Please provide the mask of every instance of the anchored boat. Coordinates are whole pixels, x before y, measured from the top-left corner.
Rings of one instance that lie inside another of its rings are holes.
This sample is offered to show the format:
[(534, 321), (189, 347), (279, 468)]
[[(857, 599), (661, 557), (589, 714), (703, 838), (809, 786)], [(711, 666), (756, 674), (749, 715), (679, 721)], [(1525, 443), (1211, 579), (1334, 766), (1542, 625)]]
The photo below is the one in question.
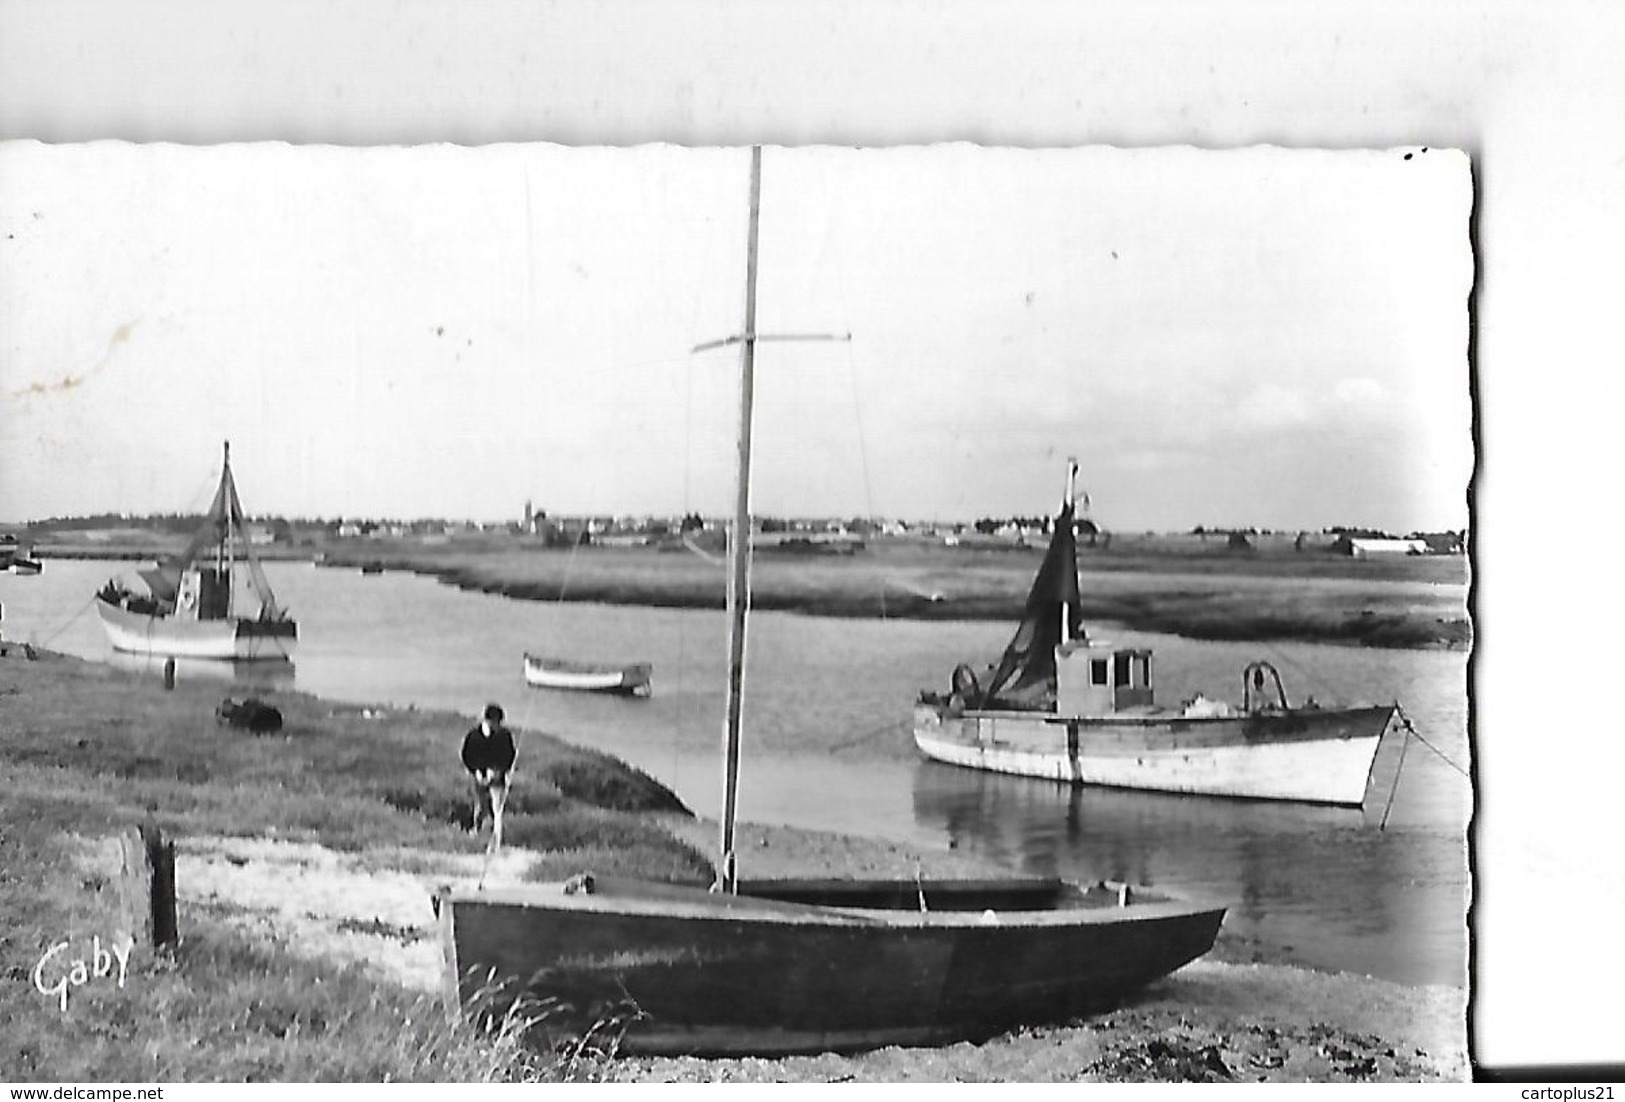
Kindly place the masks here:
[(618, 666), (572, 661), (567, 659), (538, 656), (527, 653), (524, 657), (523, 674), (527, 684), (539, 688), (631, 695), (647, 695), (651, 690), (652, 666), (644, 662)]
[(1171, 792), (1361, 806), (1381, 738), (1397, 708), (1393, 705), (1332, 709), (1312, 705), (1290, 706), (1278, 672), (1268, 662), (1251, 662), (1242, 672), (1242, 699), (1239, 705), (1199, 696), (1176, 708), (1160, 707), (1154, 699), (1152, 650), (1120, 646), (1087, 635), (1079, 609), (1073, 502), (1077, 466), (1069, 464), (1066, 501), (1055, 521), (1050, 546), (1027, 599), (1023, 620), (1000, 662), (981, 679), (965, 664), (955, 669), (949, 693), (921, 692), (914, 716), (915, 745), (929, 758), (955, 765), (1074, 783)]
[(96, 610), (115, 650), (164, 657), (228, 660), (288, 660), (297, 640), (297, 624), (278, 603), (245, 530), (244, 516), (230, 467), (229, 443), (225, 445), (221, 480), (204, 522), (181, 553), (137, 574), (139, 586), (118, 577), (109, 581), (95, 597)]
[(1225, 914), (1223, 906), (1176, 900), (1120, 885), (1085, 887), (1053, 879), (936, 880), (738, 880), (735, 842), (750, 544), (749, 484), (754, 348), (760, 149), (753, 149), (744, 334), (719, 343), (741, 345), (740, 436), (736, 509), (729, 547), (729, 666), (724, 730), (725, 772), (720, 856), (713, 890), (584, 874), (562, 883), (489, 891), (445, 891), (436, 896), (445, 961), (445, 994), (451, 1006), (501, 1015), (526, 997), (551, 1010), (543, 1025), (579, 1033), (617, 1017), (625, 1023), (624, 1052), (762, 1055), (978, 1040), (1017, 1025), (1061, 1021), (1103, 1006), (1209, 951)]

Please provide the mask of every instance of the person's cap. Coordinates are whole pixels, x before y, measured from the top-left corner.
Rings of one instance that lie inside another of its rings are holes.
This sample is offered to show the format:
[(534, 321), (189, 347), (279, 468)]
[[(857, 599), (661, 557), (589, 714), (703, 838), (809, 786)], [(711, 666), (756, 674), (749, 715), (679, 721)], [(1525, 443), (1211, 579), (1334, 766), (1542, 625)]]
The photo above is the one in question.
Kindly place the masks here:
[(501, 722), (504, 718), (504, 711), (499, 705), (492, 703), (486, 706), (484, 710), (483, 717), (488, 720), (495, 722)]

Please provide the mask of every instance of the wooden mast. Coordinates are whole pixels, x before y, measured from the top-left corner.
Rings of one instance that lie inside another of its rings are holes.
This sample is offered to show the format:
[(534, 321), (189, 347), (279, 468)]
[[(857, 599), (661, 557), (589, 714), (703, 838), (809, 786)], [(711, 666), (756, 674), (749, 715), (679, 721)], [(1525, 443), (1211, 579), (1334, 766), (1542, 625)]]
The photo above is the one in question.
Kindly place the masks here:
[(752, 146), (744, 333), (696, 345), (691, 351), (696, 353), (737, 343), (741, 345), (740, 399), (736, 499), (728, 559), (729, 665), (724, 730), (724, 784), (719, 867), (714, 890), (737, 891), (737, 865), (735, 849), (746, 618), (748, 610), (751, 556), (750, 481), (755, 345), (760, 341), (851, 341), (851, 334), (757, 334), (756, 329), (756, 306), (762, 147)]
[(743, 674), (749, 583), (751, 529), (749, 491), (753, 403), (756, 294), (761, 168), (761, 146), (752, 146), (744, 331), (741, 338), (741, 361), (736, 502), (729, 551), (729, 581), (726, 600), (729, 613), (729, 660), (724, 735), (724, 796), (718, 888), (731, 894), (737, 890), (737, 865), (735, 851), (735, 825), (739, 777)]
[(217, 559), (216, 584), (225, 586), (226, 594), (225, 618), (234, 615), (235, 591), (231, 570), (234, 551), (232, 544), (231, 499), (235, 491), (230, 470), (229, 449), (229, 441), (223, 441), (223, 461), (220, 494), (225, 515), (222, 536), (218, 549)]
[[(1064, 496), (1064, 513), (1071, 513), (1075, 503), (1075, 483), (1078, 466), (1075, 457), (1069, 457), (1067, 478)], [(1069, 619), (1069, 608), (1063, 600), (1060, 606), (1060, 624), (1059, 641), (1064, 644), (1071, 641)], [(1075, 560), (1070, 568), (1076, 571)], [(1075, 526), (1075, 517), (1072, 522)]]

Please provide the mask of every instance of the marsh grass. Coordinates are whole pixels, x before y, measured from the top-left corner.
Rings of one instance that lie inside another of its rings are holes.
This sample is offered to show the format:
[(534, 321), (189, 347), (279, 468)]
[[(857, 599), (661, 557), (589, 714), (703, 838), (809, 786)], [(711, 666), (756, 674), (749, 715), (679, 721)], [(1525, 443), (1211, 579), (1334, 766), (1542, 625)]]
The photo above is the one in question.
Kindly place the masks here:
[[(1124, 536), (1103, 547), (1080, 549), (1081, 605), (1085, 618), (1201, 639), (1244, 640), (1291, 639), (1386, 647), (1466, 646), (1471, 640), (1464, 588), (1469, 569), (1464, 555), (1355, 559), (1318, 550), (1294, 551), (1292, 535), (1251, 537), (1256, 545), (1245, 554), (1229, 551), (1224, 538)], [(828, 616), (1011, 621), (1018, 619), (1042, 549), (992, 545), (950, 548), (918, 542), (873, 543), (860, 555), (760, 558), (753, 569), (752, 604), (754, 608)], [(541, 601), (561, 600), (684, 608), (723, 608), (725, 601), (724, 571), (686, 552), (666, 553), (650, 548), (590, 548), (578, 554), (503, 544), (429, 552), (408, 542), (383, 541), (371, 553), (395, 568), (430, 575), (461, 588)]]
[[(66, 939), (75, 951), (97, 937), (108, 943), (120, 923), (112, 868), (86, 867), (86, 845), (151, 819), (183, 848), (188, 836), (227, 835), (314, 842), (399, 868), (407, 854), (425, 869), (484, 848), (485, 840), (458, 828), (470, 798), (456, 755), (466, 720), (410, 710), (375, 719), (292, 693), (273, 694), (289, 723), (276, 735), (252, 735), (215, 724), (219, 687), (183, 683), (167, 693), (157, 681), (48, 653), (36, 662), (0, 658), (0, 788), (0, 987), (0, 1078), (13, 1080), (548, 1081), (599, 1076), (610, 1024), (566, 1053), (536, 1050), (517, 1020), (481, 1024), (447, 1015), (438, 998), (396, 987), (365, 967), (309, 959), (273, 933), (251, 935), (203, 905), (180, 908), (180, 946), (170, 957), (137, 951), (123, 989), (106, 979), (71, 988), (68, 1012), (34, 988), (30, 973), (47, 948)], [(543, 777), (554, 760), (599, 800), (641, 791), (646, 779), (616, 777), (620, 764), (542, 735), (526, 736), (528, 776), (515, 790), (507, 835), (517, 844), (568, 847), (543, 857), (582, 867), (690, 880), (709, 862), (639, 813), (579, 801)]]

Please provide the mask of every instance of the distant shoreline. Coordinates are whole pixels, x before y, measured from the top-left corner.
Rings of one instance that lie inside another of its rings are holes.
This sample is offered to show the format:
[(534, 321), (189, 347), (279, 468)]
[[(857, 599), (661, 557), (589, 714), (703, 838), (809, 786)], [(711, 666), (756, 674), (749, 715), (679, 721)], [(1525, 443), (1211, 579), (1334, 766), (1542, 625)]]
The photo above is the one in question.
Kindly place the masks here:
[[(1369, 562), (1272, 550), (1246, 555), (1144, 551), (1131, 546), (1122, 550), (1080, 552), (1084, 619), (1207, 641), (1295, 641), (1394, 649), (1467, 650), (1473, 637), (1467, 610), (1467, 561), (1460, 555)], [(431, 577), (456, 588), (521, 600), (700, 610), (725, 609), (724, 575), (717, 563), (681, 550), (591, 547), (577, 553), (527, 544), (426, 548), (403, 541), (334, 542), (318, 547), (274, 546), (261, 551), (267, 561), (311, 561), (328, 568), (404, 571)], [(856, 553), (760, 552), (753, 568), (752, 607), (764, 611), (837, 618), (1017, 622), (1039, 557), (1033, 548), (949, 549), (918, 545), (878, 546)], [(39, 559), (149, 560), (166, 552), (164, 547), (41, 545), (35, 551)]]

